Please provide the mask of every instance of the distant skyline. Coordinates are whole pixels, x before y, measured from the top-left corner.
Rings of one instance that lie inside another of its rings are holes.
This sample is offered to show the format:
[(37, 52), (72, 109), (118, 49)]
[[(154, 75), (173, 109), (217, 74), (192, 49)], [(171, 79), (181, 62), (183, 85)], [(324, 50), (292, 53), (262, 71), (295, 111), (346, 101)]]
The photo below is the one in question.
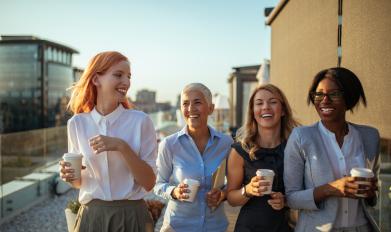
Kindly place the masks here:
[(213, 93), (218, 93), (228, 96), (228, 86), (227, 79), (233, 67), (260, 64), (264, 58), (270, 58), (270, 28), (265, 26), (264, 7), (274, 7), (279, 0), (211, 1), (203, 0), (191, 1), (175, 0), (159, 1), (155, 0), (133, 1), (69, 0), (65, 1), (41, 0), (30, 1), (16, 0), (3, 0), (0, 5), (0, 35), (30, 35), (60, 43), (78, 50), (80, 54), (74, 55), (73, 66), (84, 69), (92, 56), (99, 52), (109, 50), (116, 50), (127, 56), (132, 64), (132, 85), (130, 91), (130, 95), (134, 101), (137, 90), (145, 89), (157, 91), (157, 101), (169, 101), (175, 105), (177, 96), (184, 85), (193, 82), (201, 82), (207, 85)]

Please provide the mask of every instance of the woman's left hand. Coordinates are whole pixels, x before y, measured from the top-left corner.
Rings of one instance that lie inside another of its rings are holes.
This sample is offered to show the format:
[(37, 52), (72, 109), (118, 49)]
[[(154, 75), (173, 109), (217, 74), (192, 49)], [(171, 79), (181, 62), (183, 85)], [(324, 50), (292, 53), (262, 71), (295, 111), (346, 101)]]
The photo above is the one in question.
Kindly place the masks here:
[(268, 200), (268, 204), (274, 209), (276, 210), (280, 210), (284, 208), (285, 204), (285, 202), (284, 204), (285, 199), (284, 195), (280, 192), (272, 192), (270, 195), (272, 199)]
[(376, 196), (376, 191), (377, 193), (379, 189), (378, 186), (378, 179), (376, 178), (368, 178), (370, 179), (366, 179), (370, 182), (370, 185), (369, 186), (365, 186), (366, 188), (366, 193), (365, 191), (366, 197), (367, 198), (372, 198)]
[(224, 192), (217, 188), (215, 188), (213, 189), (207, 193), (207, 203), (209, 207), (218, 207), (223, 200), (224, 198)]
[(105, 136), (101, 135), (97, 135), (89, 139), (89, 145), (93, 150), (95, 154), (98, 154), (105, 151), (116, 151), (120, 150), (124, 143), (124, 141), (118, 138)]

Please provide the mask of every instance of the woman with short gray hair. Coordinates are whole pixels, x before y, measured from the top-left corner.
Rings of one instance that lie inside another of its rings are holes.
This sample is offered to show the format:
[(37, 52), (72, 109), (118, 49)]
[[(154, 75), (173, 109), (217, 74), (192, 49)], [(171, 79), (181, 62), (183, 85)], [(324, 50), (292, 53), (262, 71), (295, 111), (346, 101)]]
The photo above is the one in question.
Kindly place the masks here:
[[(213, 113), (214, 108), (211, 91), (204, 85), (200, 83), (193, 83), (184, 87), (181, 93), (181, 112), (187, 125), (180, 131), (167, 137), (160, 143), (159, 147), (157, 165), (158, 174), (157, 177), (157, 183), (154, 190), (157, 195), (169, 200), (167, 208), (165, 213), (163, 225), (161, 231), (177, 231), (198, 232), (202, 231), (215, 232), (226, 231), (228, 223), (221, 203), (226, 197), (226, 191), (216, 188), (212, 188), (212, 175), (225, 160), (229, 152), (232, 141), (231, 137), (216, 131), (211, 127), (208, 126), (208, 116)], [(188, 179), (199, 184), (198, 191), (190, 192), (191, 187)], [(196, 194), (192, 202), (192, 194)]]

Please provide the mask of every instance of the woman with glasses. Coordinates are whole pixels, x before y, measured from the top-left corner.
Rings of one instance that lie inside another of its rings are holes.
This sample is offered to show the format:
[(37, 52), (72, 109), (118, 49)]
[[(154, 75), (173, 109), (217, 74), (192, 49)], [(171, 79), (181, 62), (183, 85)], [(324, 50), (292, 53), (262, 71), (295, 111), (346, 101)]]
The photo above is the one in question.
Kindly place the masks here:
[[(289, 138), (285, 151), (284, 170), (284, 180), (288, 206), (294, 209), (299, 209), (299, 217), (295, 231), (378, 231), (376, 224), (368, 213), (368, 208), (376, 204), (377, 196), (377, 180), (379, 169), (379, 132), (372, 127), (354, 124), (346, 120), (346, 114), (348, 110), (352, 112), (360, 100), (366, 107), (366, 99), (362, 85), (356, 75), (351, 71), (345, 68), (332, 68), (320, 71), (315, 77), (308, 93), (308, 104), (313, 104), (319, 116), (320, 121), (310, 126), (295, 128)], [(350, 176), (351, 168), (370, 168), (376, 177), (366, 179)], [(367, 185), (357, 183), (357, 181), (367, 181)]]
[[(247, 114), (246, 124), (238, 130), (236, 140), (238, 141), (232, 145), (232, 149), (228, 160), (228, 184), (227, 189), (228, 195), (227, 200), (233, 206), (242, 206), (235, 227), (235, 231), (240, 232), (250, 232), (254, 231), (261, 232), (279, 232), (292, 231), (288, 224), (284, 193), (283, 172), (284, 150), (287, 139), (291, 131), (297, 124), (293, 118), (291, 109), (285, 96), (280, 89), (273, 85), (267, 84), (259, 87), (255, 89), (250, 98)], [(264, 177), (256, 175), (257, 169), (271, 169), (275, 174), (272, 186), (272, 194), (266, 194), (270, 183), (266, 181)]]

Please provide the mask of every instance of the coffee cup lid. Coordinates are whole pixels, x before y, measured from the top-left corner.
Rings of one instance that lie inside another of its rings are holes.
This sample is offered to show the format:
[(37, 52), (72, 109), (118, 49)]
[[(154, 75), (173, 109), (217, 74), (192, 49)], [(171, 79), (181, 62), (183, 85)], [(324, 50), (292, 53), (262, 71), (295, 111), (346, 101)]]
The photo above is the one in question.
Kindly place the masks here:
[(256, 175), (259, 176), (274, 176), (275, 174), (273, 170), (269, 169), (259, 169), (256, 171)]
[(65, 153), (63, 156), (64, 159), (75, 158), (82, 158), (82, 155), (81, 154), (73, 153)]
[(197, 180), (185, 178), (183, 183), (190, 185), (200, 185), (200, 182)]
[(352, 168), (350, 172), (351, 176), (360, 177), (370, 178), (374, 177), (374, 175), (371, 169), (363, 168)]

